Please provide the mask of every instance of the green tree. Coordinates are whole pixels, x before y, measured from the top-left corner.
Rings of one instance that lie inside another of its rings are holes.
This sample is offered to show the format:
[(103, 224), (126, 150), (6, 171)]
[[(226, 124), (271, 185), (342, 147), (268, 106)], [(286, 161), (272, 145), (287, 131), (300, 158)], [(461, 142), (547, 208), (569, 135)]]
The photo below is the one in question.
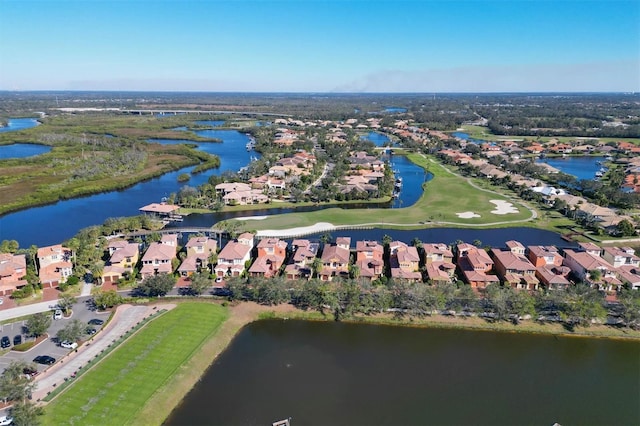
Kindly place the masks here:
[(634, 226), (629, 220), (625, 219), (621, 221), (620, 221), (616, 227), (616, 228), (618, 235), (626, 237), (627, 236), (632, 236), (636, 235), (636, 231)]
[(163, 296), (173, 289), (176, 281), (172, 275), (166, 274), (157, 275), (145, 278), (142, 282), (138, 287), (138, 291), (142, 294), (150, 297)]
[(51, 314), (47, 313), (38, 313), (33, 315), (26, 321), (25, 325), (28, 330), (30, 334), (36, 337), (43, 335), (47, 330), (50, 326), (52, 322), (52, 318)]
[(11, 411), (11, 415), (13, 418), (13, 424), (20, 426), (34, 426), (40, 424), (38, 417), (44, 414), (44, 410), (43, 407), (38, 406), (28, 401), (20, 401), (13, 405)]
[(618, 296), (621, 310), (620, 315), (626, 326), (635, 329), (640, 329), (640, 291), (629, 289), (623, 289)]
[(77, 299), (73, 295), (67, 294), (61, 294), (61, 295), (58, 300), (58, 306), (68, 315), (70, 312), (72, 307), (76, 302), (77, 304)]
[(207, 273), (200, 272), (192, 274), (190, 278), (189, 290), (191, 294), (196, 295), (200, 295), (206, 291), (211, 285), (211, 281)]
[(70, 321), (61, 329), (57, 332), (56, 337), (59, 342), (66, 341), (73, 342), (77, 342), (83, 336), (86, 326), (86, 325), (79, 320), (75, 319)]
[(31, 394), (35, 387), (35, 382), (23, 373), (25, 369), (34, 369), (34, 366), (24, 361), (12, 361), (4, 370), (0, 378), (0, 399), (10, 401), (21, 401), (27, 399)]
[(604, 300), (598, 291), (583, 284), (578, 284), (567, 289), (567, 294), (561, 314), (566, 323), (572, 326), (577, 325), (588, 327), (594, 319), (604, 319), (606, 316), (606, 311), (603, 305)]
[(19, 250), (19, 245), (18, 241), (14, 240), (3, 240), (0, 244), (0, 253), (15, 253)]
[(105, 291), (99, 290), (93, 296), (94, 303), (98, 309), (102, 309), (102, 310), (116, 306), (122, 303), (124, 299), (114, 290)]

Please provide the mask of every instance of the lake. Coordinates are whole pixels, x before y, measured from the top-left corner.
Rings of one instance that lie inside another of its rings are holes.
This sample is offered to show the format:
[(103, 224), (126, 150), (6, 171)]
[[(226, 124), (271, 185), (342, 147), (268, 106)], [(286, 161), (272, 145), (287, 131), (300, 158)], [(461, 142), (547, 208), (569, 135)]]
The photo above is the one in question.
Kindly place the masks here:
[(51, 147), (49, 146), (37, 144), (33, 144), (15, 143), (17, 144), (4, 145), (0, 145), (0, 159), (26, 158), (43, 154), (51, 151)]
[(605, 157), (599, 156), (570, 156), (566, 157), (558, 157), (537, 159), (535, 163), (545, 163), (567, 174), (575, 176), (579, 180), (592, 180), (596, 177), (595, 173), (603, 167), (602, 164), (606, 161)]
[(186, 425), (267, 425), (275, 421), (291, 417), (291, 425), (551, 425), (557, 422), (563, 425), (640, 425), (640, 380), (640, 346), (637, 342), (488, 332), (296, 321), (266, 320), (250, 324), (242, 330), (165, 422), (167, 426)]
[(34, 127), (40, 123), (36, 119), (32, 118), (9, 118), (8, 122), (6, 127), (0, 127), (0, 132), (8, 132), (22, 130)]

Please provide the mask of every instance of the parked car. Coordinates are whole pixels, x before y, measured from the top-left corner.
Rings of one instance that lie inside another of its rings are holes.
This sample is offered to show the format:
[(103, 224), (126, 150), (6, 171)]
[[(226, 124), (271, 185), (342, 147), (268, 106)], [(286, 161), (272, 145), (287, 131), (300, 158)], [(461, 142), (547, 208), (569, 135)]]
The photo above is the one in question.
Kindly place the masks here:
[(1, 340), (0, 341), (0, 345), (3, 349), (7, 348), (11, 346), (11, 342), (8, 336), (3, 336)]
[(33, 362), (46, 365), (51, 365), (55, 363), (56, 362), (55, 358), (52, 357), (47, 355), (39, 355), (34, 358)]
[(4, 298), (2, 297), (0, 297), (0, 305), (2, 305), (4, 301)]
[(79, 346), (78, 345), (76, 342), (64, 341), (60, 343), (60, 345), (61, 347), (69, 349), (75, 349)]
[(63, 315), (62, 310), (58, 309), (56, 309), (54, 313), (53, 318), (54, 320), (58, 320), (63, 318)]
[(88, 335), (92, 335), (96, 334), (97, 330), (95, 328), (91, 327), (87, 327), (85, 330), (85, 333)]
[(13, 345), (20, 345), (22, 342), (22, 335), (15, 335), (13, 341)]
[(30, 378), (31, 378), (37, 375), (38, 373), (38, 372), (37, 368), (29, 366), (23, 369), (23, 374), (24, 374)]
[(9, 416), (4, 416), (0, 417), (0, 426), (4, 426), (11, 425), (13, 422), (13, 418)]
[(104, 321), (100, 319), (95, 318), (88, 321), (88, 324), (93, 325), (100, 325), (104, 324)]

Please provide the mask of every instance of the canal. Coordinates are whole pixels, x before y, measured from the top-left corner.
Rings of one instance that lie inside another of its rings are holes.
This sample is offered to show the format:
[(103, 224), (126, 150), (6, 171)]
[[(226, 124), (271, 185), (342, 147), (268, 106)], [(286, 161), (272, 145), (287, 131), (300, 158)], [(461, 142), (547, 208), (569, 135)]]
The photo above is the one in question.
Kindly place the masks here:
[(167, 420), (165, 425), (267, 425), (275, 421), (291, 417), (293, 425), (550, 425), (557, 422), (563, 425), (640, 425), (640, 380), (640, 346), (637, 342), (488, 332), (296, 321), (266, 320), (250, 324), (241, 331)]

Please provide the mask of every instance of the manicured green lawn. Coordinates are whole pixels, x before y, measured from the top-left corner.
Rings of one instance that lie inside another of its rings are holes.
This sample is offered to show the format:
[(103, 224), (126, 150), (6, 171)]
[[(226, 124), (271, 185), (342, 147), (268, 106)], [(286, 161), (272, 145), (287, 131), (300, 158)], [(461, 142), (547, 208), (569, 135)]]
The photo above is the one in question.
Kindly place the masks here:
[[(244, 228), (250, 230), (281, 229), (313, 225), (318, 222), (328, 222), (334, 225), (374, 224), (378, 226), (411, 225), (421, 226), (420, 222), (431, 222), (435, 224), (459, 226), (469, 225), (474, 226), (489, 225), (505, 221), (522, 226), (531, 216), (531, 212), (516, 200), (491, 192), (475, 188), (466, 179), (448, 172), (439, 163), (419, 154), (409, 154), (408, 158), (434, 175), (433, 179), (426, 184), (423, 195), (413, 206), (397, 209), (348, 209), (332, 208), (318, 211), (270, 216), (263, 220), (251, 220), (240, 223)], [(491, 212), (497, 207), (489, 200), (503, 200), (513, 203), (519, 212), (500, 215)], [(456, 214), (469, 211), (480, 214), (479, 218), (462, 219)]]
[(206, 338), (216, 331), (228, 316), (227, 310), (221, 306), (205, 303), (183, 303), (150, 323), (94, 368), (81, 377), (78, 381), (46, 407), (42, 424), (49, 425), (71, 424), (76, 425), (122, 425), (130, 423), (149, 398), (200, 348)]

